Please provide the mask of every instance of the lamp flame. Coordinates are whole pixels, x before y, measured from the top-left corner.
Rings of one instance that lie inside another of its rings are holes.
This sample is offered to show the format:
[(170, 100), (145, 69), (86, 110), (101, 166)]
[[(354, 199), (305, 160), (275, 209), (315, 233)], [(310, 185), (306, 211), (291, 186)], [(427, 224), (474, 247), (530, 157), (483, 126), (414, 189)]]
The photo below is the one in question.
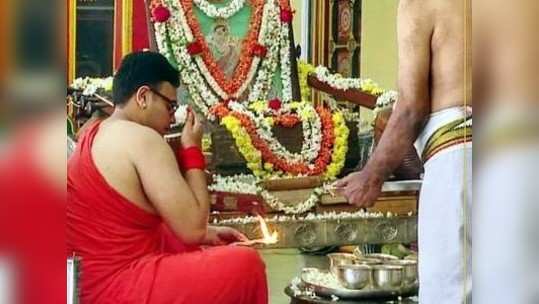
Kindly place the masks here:
[(278, 242), (278, 236), (277, 231), (272, 232), (271, 234), (266, 223), (264, 219), (259, 215), (257, 215), (258, 221), (259, 219), (261, 229), (263, 236), (262, 242), (266, 244), (274, 244)]

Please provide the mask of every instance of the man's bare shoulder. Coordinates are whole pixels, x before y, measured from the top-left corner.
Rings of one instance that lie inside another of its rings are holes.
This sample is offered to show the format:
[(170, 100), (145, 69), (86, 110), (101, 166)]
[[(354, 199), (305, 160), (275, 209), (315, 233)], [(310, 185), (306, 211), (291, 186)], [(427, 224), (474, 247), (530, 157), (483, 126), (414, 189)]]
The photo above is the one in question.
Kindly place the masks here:
[(156, 131), (151, 128), (134, 122), (121, 120), (123, 121), (106, 122), (106, 129), (108, 140), (113, 140), (124, 145), (131, 152), (136, 153), (141, 148), (146, 149), (150, 148), (153, 149), (161, 147), (166, 147), (167, 145), (162, 136)]

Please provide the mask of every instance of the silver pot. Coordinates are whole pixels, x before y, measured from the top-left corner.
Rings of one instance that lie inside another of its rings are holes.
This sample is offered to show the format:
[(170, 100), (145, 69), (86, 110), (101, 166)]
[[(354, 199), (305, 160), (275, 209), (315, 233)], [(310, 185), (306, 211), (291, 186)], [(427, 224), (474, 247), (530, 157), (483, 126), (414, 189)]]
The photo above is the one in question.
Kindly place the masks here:
[(406, 285), (410, 285), (416, 282), (418, 277), (418, 274), (417, 261), (409, 260), (399, 260), (395, 261), (390, 261), (386, 262), (387, 265), (402, 266), (403, 268), (403, 283)]
[(376, 265), (372, 266), (373, 278), (373, 286), (378, 289), (392, 289), (397, 288), (401, 286), (403, 281), (403, 266), (387, 265)]
[(365, 288), (372, 280), (372, 270), (370, 266), (364, 265), (340, 265), (335, 268), (335, 276), (342, 286), (348, 289), (355, 289), (357, 290)]

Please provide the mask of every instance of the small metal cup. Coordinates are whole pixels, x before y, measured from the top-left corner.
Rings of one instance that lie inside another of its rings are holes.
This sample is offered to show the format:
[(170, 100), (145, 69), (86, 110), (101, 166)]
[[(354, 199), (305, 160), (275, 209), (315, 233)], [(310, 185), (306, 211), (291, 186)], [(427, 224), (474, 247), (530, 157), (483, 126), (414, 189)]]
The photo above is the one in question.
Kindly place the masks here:
[(383, 263), (382, 260), (373, 258), (358, 258), (356, 264), (360, 264), (372, 266), (373, 265), (379, 265)]
[(385, 265), (376, 265), (372, 266), (373, 276), (373, 285), (375, 288), (384, 290), (387, 289), (392, 289), (397, 288), (401, 286), (403, 281), (403, 266)]
[(406, 285), (410, 285), (416, 282), (418, 277), (418, 274), (417, 261), (409, 260), (399, 260), (395, 261), (389, 261), (385, 263), (388, 265), (402, 266), (403, 268), (403, 284)]
[(355, 289), (357, 290), (365, 288), (372, 280), (372, 270), (370, 266), (364, 265), (340, 265), (335, 267), (335, 276), (342, 286), (348, 289)]
[(330, 270), (336, 277), (336, 268), (337, 266), (346, 265), (350, 265), (357, 264), (358, 259), (355, 255), (346, 253), (332, 253), (327, 255), (330, 261)]

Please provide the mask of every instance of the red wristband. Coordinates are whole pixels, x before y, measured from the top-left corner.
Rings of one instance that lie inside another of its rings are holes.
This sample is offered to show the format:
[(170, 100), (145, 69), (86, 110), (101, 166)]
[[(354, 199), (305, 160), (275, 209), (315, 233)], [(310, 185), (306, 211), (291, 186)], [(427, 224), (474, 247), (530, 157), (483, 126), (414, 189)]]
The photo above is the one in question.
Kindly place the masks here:
[(185, 149), (181, 148), (178, 152), (178, 162), (180, 166), (180, 169), (186, 171), (192, 169), (198, 169), (203, 170), (206, 168), (205, 163), (205, 159), (203, 154), (200, 148), (196, 146), (192, 146)]

